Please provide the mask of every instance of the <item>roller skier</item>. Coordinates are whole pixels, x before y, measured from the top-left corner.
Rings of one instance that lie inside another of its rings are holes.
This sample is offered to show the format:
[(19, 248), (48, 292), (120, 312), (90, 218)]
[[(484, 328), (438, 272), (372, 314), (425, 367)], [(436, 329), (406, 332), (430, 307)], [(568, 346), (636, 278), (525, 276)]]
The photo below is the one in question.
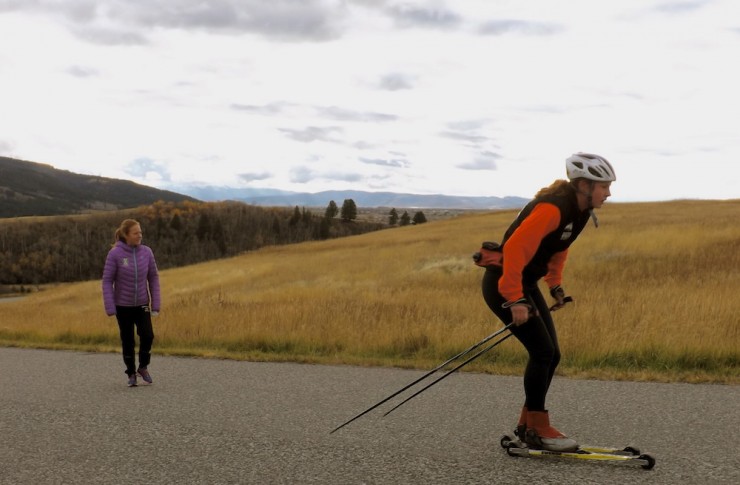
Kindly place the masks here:
[[(505, 434), (499, 442), (510, 456), (557, 457), (638, 465), (649, 470), (655, 466), (655, 458), (630, 445), (622, 449), (588, 446), (582, 446), (550, 424), (549, 413), (545, 406), (546, 396), (560, 358), (557, 336), (551, 314), (573, 300), (562, 288), (562, 275), (569, 248), (591, 218), (598, 228), (598, 221), (593, 211), (601, 207), (610, 195), (611, 184), (616, 178), (613, 168), (605, 158), (597, 155), (579, 152), (566, 159), (567, 180), (559, 180), (540, 190), (522, 210), (506, 231), (501, 244), (488, 241), (473, 256), (474, 264), (486, 268), (482, 282), (483, 299), (505, 326), (440, 364), (425, 374), (331, 430), (337, 431), (457, 361), (453, 367), (382, 414), (386, 416), (430, 387), (437, 384), (513, 335), (522, 343), (530, 356), (524, 375), (525, 399), (514, 434)], [(537, 284), (544, 278), (555, 304), (548, 306)]]
[[(578, 449), (578, 443), (553, 426), (545, 402), (550, 385), (561, 356), (556, 331), (550, 312), (561, 308), (572, 299), (565, 294), (562, 285), (563, 270), (570, 246), (576, 239), (591, 217), (598, 228), (598, 222), (593, 210), (601, 207), (610, 195), (610, 186), (616, 179), (613, 167), (606, 159), (598, 155), (578, 152), (566, 159), (567, 180), (557, 180), (548, 187), (542, 188), (522, 210), (506, 231), (498, 249), (502, 256), (499, 263), (487, 266), (482, 281), (482, 291), (485, 302), (503, 323), (513, 322), (511, 331), (527, 350), (529, 357), (523, 379), (525, 399), (516, 428), (516, 436), (529, 447), (557, 452), (570, 452)], [(544, 280), (555, 303), (550, 307), (538, 287), (538, 281)]]

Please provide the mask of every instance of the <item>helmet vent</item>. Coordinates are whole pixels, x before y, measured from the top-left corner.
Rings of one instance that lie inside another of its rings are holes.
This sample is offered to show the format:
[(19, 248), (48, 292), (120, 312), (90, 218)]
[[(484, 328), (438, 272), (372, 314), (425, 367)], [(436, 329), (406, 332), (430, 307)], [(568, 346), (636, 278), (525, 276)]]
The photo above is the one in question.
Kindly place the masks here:
[(597, 170), (595, 167), (589, 166), (588, 169), (589, 172), (595, 176), (600, 178), (605, 176), (601, 170)]

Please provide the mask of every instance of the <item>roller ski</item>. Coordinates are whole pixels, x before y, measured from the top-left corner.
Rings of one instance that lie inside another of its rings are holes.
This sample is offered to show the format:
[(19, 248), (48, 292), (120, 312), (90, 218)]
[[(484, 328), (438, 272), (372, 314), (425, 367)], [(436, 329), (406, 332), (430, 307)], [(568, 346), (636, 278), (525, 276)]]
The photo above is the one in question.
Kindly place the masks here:
[(656, 460), (649, 454), (641, 454), (638, 448), (630, 446), (621, 449), (578, 445), (576, 441), (566, 436), (551, 425), (548, 411), (529, 411), (526, 406), (522, 410), (517, 426), (513, 434), (507, 434), (501, 437), (500, 443), (510, 456), (537, 457), (549, 457), (607, 461), (638, 465), (645, 469), (653, 469)]
[(605, 461), (628, 465), (637, 465), (648, 471), (655, 466), (655, 459), (651, 454), (641, 453), (639, 449), (629, 445), (623, 449), (580, 445), (568, 451), (557, 451), (545, 449), (522, 441), (516, 434), (506, 434), (501, 437), (500, 443), (509, 456), (571, 459)]

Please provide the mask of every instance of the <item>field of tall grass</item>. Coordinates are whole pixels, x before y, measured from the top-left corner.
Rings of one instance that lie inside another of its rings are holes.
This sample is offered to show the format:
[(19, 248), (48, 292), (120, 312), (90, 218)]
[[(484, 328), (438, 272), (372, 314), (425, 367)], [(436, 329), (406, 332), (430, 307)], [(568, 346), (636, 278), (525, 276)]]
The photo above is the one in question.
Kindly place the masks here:
[[(164, 307), (155, 321), (155, 354), (162, 354), (238, 359), (401, 367), (429, 369), (501, 327), (481, 297), (480, 280), (484, 270), (473, 265), (471, 255), (484, 240), (499, 240), (516, 211), (465, 214), (454, 218), (339, 239), (266, 248), (227, 259), (160, 272)], [(581, 378), (740, 383), (740, 295), (740, 200), (608, 204), (599, 211), (600, 228), (588, 225), (570, 251), (563, 286), (576, 302), (553, 314), (558, 328), (563, 358), (558, 375)], [(100, 281), (58, 285), (13, 301), (0, 302), (0, 346), (11, 346), (120, 352), (116, 321), (104, 315)], [(511, 338), (470, 365), (468, 370), (505, 374), (520, 374), (527, 357), (517, 340)]]

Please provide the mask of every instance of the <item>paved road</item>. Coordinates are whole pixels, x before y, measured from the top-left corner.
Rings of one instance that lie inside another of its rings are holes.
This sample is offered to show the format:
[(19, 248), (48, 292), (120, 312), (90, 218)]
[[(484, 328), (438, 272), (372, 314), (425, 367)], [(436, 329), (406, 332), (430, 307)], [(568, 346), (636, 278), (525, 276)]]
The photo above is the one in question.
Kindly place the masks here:
[(331, 435), (330, 430), (423, 374), (418, 371), (156, 357), (150, 367), (155, 384), (127, 389), (119, 355), (0, 348), (0, 484), (110, 484), (133, 483), (160, 484), (336, 484), (571, 483), (740, 484), (740, 386), (730, 386), (555, 380), (550, 399), (554, 423), (584, 443), (619, 446), (633, 444), (657, 457), (657, 466), (651, 471), (608, 463), (560, 461), (508, 457), (498, 444), (500, 435), (511, 428), (519, 410), (520, 378), (465, 373), (448, 378), (386, 417), (381, 417), (392, 401)]

